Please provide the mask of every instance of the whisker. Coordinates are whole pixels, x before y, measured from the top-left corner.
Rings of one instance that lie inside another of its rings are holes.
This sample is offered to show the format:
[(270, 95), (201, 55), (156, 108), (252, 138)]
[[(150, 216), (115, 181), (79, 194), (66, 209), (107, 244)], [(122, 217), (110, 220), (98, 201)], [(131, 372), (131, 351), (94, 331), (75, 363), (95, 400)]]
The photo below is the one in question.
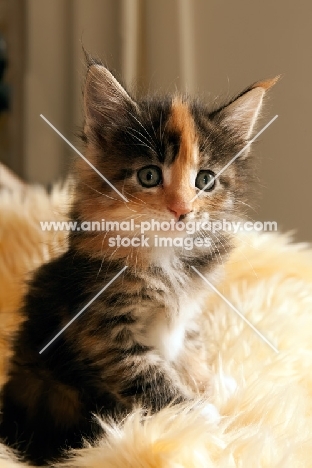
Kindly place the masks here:
[[(127, 133), (141, 143), (136, 146), (143, 146), (150, 149), (151, 151), (157, 155), (157, 151), (151, 146), (150, 145), (151, 143), (145, 139), (145, 141), (141, 139), (136, 135), (132, 133), (129, 132)], [(144, 138), (144, 136), (139, 132), (138, 132), (141, 137)], [(133, 129), (131, 130), (135, 131), (137, 130)]]
[(159, 151), (158, 140), (155, 129), (153, 123), (151, 116), (149, 103), (148, 105), (148, 112), (149, 118), (152, 128), (154, 135), (156, 140), (154, 142), (158, 148)]
[(139, 140), (143, 142), (144, 141), (152, 145), (153, 145), (154, 141), (149, 138), (143, 134), (138, 130), (132, 127), (128, 127), (130, 126), (126, 127), (127, 131), (128, 134), (132, 136), (136, 136), (131, 132), (134, 132), (142, 138), (142, 140)]
[(142, 128), (146, 134), (148, 138), (149, 138), (151, 143), (153, 143), (153, 140), (151, 140), (151, 137), (148, 131), (144, 126), (140, 120), (133, 114), (130, 111), (129, 113), (136, 121)]
[(238, 203), (242, 204), (246, 206), (254, 211), (256, 211), (256, 209), (252, 206), (247, 203), (240, 200), (235, 200), (234, 204), (235, 202), (235, 204)]
[(84, 182), (83, 181), (83, 185), (87, 186), (88, 188), (101, 195), (111, 199), (114, 200), (119, 201), (120, 199), (115, 198), (104, 193), (103, 193), (91, 186), (90, 186)]
[(139, 198), (135, 196), (129, 192), (124, 192), (130, 197), (131, 199), (131, 197), (136, 199), (138, 200), (145, 205), (147, 205), (147, 203)]

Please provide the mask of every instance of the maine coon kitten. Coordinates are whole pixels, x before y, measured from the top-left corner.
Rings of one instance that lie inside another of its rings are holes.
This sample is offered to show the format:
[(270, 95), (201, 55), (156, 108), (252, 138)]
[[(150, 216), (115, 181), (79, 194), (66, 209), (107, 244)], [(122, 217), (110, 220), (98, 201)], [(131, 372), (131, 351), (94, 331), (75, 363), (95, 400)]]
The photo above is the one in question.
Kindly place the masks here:
[[(211, 112), (205, 104), (180, 96), (134, 100), (103, 65), (90, 60), (84, 90), (86, 158), (127, 198), (127, 202), (91, 168), (81, 159), (76, 162), (76, 185), (71, 217), (73, 221), (124, 221), (133, 218), (136, 223), (154, 220), (173, 222), (174, 230), (169, 232), (147, 231), (146, 236), (154, 241), (156, 235), (204, 240), (194, 244), (191, 249), (180, 246), (155, 247), (152, 241), (149, 246), (110, 247), (110, 238), (118, 235), (141, 238), (138, 230), (106, 232), (77, 230), (69, 235), (69, 250), (59, 258), (44, 265), (35, 273), (26, 296), (23, 310), (25, 321), (15, 340), (15, 350), (8, 381), (2, 392), (2, 418), (0, 430), (2, 439), (22, 452), (27, 460), (39, 464), (60, 456), (63, 449), (82, 446), (82, 437), (92, 438), (98, 430), (93, 417), (94, 413), (118, 417), (130, 411), (137, 402), (154, 412), (168, 404), (194, 398), (196, 388), (209, 388), (209, 370), (199, 363), (200, 343), (196, 321), (209, 288), (191, 267), (195, 266), (211, 282), (231, 247), (231, 232), (208, 233), (200, 229), (191, 234), (178, 232), (176, 222), (200, 221), (224, 219), (228, 221), (239, 218), (253, 172), (247, 150), (217, 178), (213, 178), (247, 143), (261, 107), (264, 94), (276, 81), (270, 80), (254, 84), (227, 104)], [(126, 270), (43, 352), (39, 352), (94, 296), (126, 266)]]

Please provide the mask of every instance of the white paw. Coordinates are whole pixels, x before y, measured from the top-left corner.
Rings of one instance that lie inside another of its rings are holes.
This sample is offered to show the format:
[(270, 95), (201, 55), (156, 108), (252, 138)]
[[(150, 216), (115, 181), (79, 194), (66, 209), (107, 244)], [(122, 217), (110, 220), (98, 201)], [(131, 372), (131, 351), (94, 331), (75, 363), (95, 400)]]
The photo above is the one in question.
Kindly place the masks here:
[(217, 424), (220, 422), (221, 418), (221, 416), (218, 410), (215, 405), (207, 403), (203, 408), (202, 407), (201, 413), (210, 423), (214, 423)]
[(230, 397), (234, 394), (238, 387), (238, 385), (235, 379), (234, 378), (229, 376), (223, 375), (222, 379), (222, 383), (225, 391), (226, 391), (228, 397)]

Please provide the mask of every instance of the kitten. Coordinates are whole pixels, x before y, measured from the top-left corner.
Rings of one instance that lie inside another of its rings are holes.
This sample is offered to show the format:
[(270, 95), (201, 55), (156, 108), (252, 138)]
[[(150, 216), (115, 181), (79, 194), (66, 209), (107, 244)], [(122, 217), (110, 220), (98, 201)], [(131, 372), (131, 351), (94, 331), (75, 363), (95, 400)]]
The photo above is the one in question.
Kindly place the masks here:
[[(210, 233), (198, 226), (192, 235), (178, 229), (183, 223), (210, 220), (239, 219), (253, 172), (247, 148), (218, 178), (213, 178), (247, 143), (260, 110), (264, 94), (277, 80), (270, 80), (254, 84), (230, 102), (216, 110), (210, 111), (205, 104), (180, 96), (134, 100), (105, 67), (98, 62), (90, 60), (85, 84), (84, 95), (86, 157), (95, 168), (108, 179), (118, 192), (80, 158), (76, 163), (76, 183), (71, 219), (79, 223), (84, 221), (129, 222), (133, 219), (136, 227), (109, 231), (77, 230), (69, 234), (69, 248), (65, 254), (39, 268), (34, 275), (25, 298), (23, 310), (25, 321), (16, 337), (9, 379), (2, 392), (2, 417), (0, 433), (6, 443), (20, 450), (28, 461), (39, 464), (61, 457), (63, 449), (82, 447), (82, 438), (92, 439), (99, 431), (92, 414), (97, 413), (118, 418), (130, 411), (136, 403), (151, 411), (157, 411), (172, 402), (177, 403), (194, 398), (196, 391), (209, 390), (209, 369), (205, 366), (198, 319), (209, 288), (192, 267), (214, 282), (218, 270), (226, 258), (232, 244), (230, 232)], [(165, 226), (171, 223), (170, 231), (160, 232), (152, 225), (144, 234), (143, 245), (127, 246), (135, 237), (141, 242), (140, 224), (153, 219)], [(42, 348), (98, 294), (96, 300), (41, 353)], [(164, 234), (172, 242), (160, 247), (154, 245)], [(117, 235), (130, 239), (118, 247)], [(192, 247), (185, 241), (192, 238)], [(105, 291), (99, 292), (114, 279)]]

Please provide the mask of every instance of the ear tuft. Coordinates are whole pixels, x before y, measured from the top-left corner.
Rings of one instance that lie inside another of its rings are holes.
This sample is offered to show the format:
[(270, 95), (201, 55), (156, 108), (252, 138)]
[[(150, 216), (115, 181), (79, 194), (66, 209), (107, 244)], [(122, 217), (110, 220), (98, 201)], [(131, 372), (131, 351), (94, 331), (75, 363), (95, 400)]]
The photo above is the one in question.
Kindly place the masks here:
[(234, 132), (243, 139), (247, 141), (250, 137), (260, 113), (264, 95), (277, 82), (280, 77), (278, 76), (274, 78), (257, 82), (249, 87), (235, 98), (228, 104), (217, 111), (213, 114), (213, 118), (217, 118), (220, 125)]
[(82, 49), (84, 54), (87, 68), (88, 69), (93, 65), (95, 65), (104, 66), (100, 59), (97, 58), (93, 56), (87, 51), (83, 45), (82, 44)]
[(273, 87), (281, 77), (281, 75), (279, 75), (275, 77), (274, 78), (261, 81), (255, 83), (249, 88), (252, 89), (259, 87), (263, 88), (266, 91)]

